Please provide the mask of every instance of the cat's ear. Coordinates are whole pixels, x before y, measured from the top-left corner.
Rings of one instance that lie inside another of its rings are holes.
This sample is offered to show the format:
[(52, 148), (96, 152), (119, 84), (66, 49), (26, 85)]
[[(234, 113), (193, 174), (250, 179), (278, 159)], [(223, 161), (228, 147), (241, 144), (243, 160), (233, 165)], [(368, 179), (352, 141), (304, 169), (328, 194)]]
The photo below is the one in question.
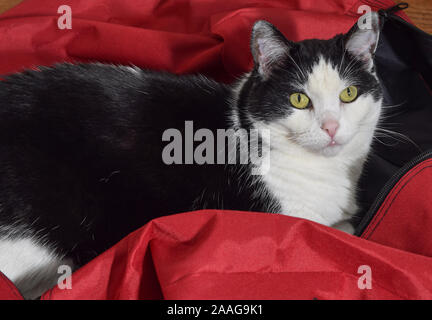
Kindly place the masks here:
[(267, 21), (261, 20), (255, 23), (252, 30), (251, 45), (251, 49), (255, 65), (258, 72), (263, 78), (268, 78), (275, 67), (280, 63), (281, 59), (288, 54), (290, 43), (277, 28)]
[(352, 55), (365, 62), (368, 68), (372, 68), (373, 64), (373, 58), (378, 44), (381, 26), (379, 16), (377, 12), (370, 12), (361, 17), (358, 21), (345, 36), (345, 47)]

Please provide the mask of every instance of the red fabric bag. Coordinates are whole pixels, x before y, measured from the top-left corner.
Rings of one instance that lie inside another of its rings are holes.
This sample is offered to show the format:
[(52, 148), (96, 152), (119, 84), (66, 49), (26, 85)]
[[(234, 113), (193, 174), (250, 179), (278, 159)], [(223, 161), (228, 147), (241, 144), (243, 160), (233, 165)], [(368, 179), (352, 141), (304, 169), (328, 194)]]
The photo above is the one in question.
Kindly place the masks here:
[[(344, 299), (432, 299), (432, 258), (385, 246), (338, 231), (306, 220), (278, 215), (244, 212), (200, 211), (158, 218), (124, 239), (115, 246), (73, 274), (72, 290), (62, 290), (57, 287), (45, 294), (42, 299)], [(358, 283), (362, 275), (358, 267), (367, 265), (372, 269), (372, 289), (360, 289)], [(432, 207), (429, 203), (429, 214), (432, 214)]]
[[(115, 246), (75, 272), (72, 277), (72, 289), (54, 288), (43, 295), (42, 299), (337, 299), (432, 299), (432, 238), (423, 235), (432, 227), (432, 211), (431, 160), (426, 157), (408, 168), (391, 186), (363, 227), (360, 238), (306, 220), (272, 214), (221, 211), (215, 210), (186, 213), (159, 218), (126, 237)], [(222, 81), (231, 81), (253, 65), (248, 45), (251, 27), (255, 20), (266, 19), (272, 22), (290, 39), (295, 41), (307, 38), (329, 38), (350, 28), (359, 16), (357, 9), (363, 3), (375, 9), (387, 8), (395, 4), (389, 0), (376, 1), (338, 0), (325, 1), (249, 0), (225, 1), (212, 0), (148, 1), (68, 0), (73, 17), (71, 30), (60, 30), (57, 25), (59, 1), (45, 0), (43, 7), (37, 0), (28, 0), (0, 16), (0, 75), (28, 68), (66, 61), (96, 61), (123, 64), (132, 64), (145, 68), (181, 73), (200, 72)], [(21, 299), (20, 295), (10, 281), (0, 276), (0, 299)], [(360, 266), (369, 266), (372, 272), (372, 289), (360, 289), (359, 282), (362, 274), (358, 272)]]

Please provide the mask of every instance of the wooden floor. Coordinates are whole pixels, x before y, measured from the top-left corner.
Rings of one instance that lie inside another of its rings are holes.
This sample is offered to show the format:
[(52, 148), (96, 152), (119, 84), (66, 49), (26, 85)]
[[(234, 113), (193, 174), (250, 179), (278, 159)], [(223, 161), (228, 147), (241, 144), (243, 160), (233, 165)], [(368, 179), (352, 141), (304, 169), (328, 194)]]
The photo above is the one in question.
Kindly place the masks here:
[[(414, 23), (417, 26), (432, 35), (432, 0), (410, 0), (404, 1), (396, 0), (397, 3), (404, 2), (408, 2), (411, 6), (406, 10), (405, 10), (407, 14)], [(11, 8), (23, 0), (0, 0), (0, 13), (1, 13)]]
[(7, 10), (11, 8), (21, 2), (23, 0), (0, 0), (0, 13), (2, 13)]
[(396, 1), (397, 3), (404, 2), (409, 3), (410, 7), (407, 9), (405, 11), (409, 17), (414, 23), (416, 26), (432, 35), (432, 0), (409, 0), (407, 1)]

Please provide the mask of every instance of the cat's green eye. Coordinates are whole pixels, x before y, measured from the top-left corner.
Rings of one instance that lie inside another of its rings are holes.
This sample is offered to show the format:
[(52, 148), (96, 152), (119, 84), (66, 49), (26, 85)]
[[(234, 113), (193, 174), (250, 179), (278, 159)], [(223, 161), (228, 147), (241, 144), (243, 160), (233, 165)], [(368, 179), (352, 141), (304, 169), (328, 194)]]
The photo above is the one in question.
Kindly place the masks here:
[(353, 102), (357, 97), (358, 93), (357, 87), (355, 86), (350, 86), (346, 88), (341, 92), (340, 97), (341, 101), (347, 103)]
[(290, 101), (293, 107), (300, 109), (304, 109), (308, 107), (309, 105), (309, 99), (305, 94), (301, 93), (294, 93), (290, 95)]

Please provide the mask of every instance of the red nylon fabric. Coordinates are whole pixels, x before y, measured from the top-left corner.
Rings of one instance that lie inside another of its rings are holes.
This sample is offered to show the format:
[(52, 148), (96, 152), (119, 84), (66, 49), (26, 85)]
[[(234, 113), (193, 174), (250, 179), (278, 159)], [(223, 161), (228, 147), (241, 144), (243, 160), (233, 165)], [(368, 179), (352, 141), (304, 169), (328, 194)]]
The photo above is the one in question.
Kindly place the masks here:
[[(432, 258), (388, 247), (369, 241), (305, 220), (279, 215), (243, 212), (206, 210), (164, 217), (154, 220), (141, 229), (133, 233), (91, 262), (74, 273), (71, 291), (55, 288), (44, 295), (44, 299), (266, 299), (432, 299)], [(372, 269), (372, 290), (361, 290), (358, 286), (358, 267), (366, 264)]]
[(0, 300), (23, 300), (23, 298), (16, 287), (14, 285), (9, 279), (0, 272)]
[[(43, 299), (311, 299), (382, 299), (432, 298), (431, 243), (422, 235), (431, 225), (431, 207), (419, 190), (430, 195), (431, 189), (426, 185), (431, 171), (424, 169), (414, 178), (385, 204), (363, 240), (308, 221), (279, 215), (214, 211), (205, 211), (175, 215), (154, 220), (121, 241), (115, 246), (73, 274), (71, 291), (55, 288), (44, 295)], [(272, 22), (291, 40), (310, 38), (328, 38), (337, 33), (346, 32), (357, 19), (357, 7), (367, 1), (345, 0), (318, 1), (306, 0), (245, 0), (227, 1), (211, 0), (147, 1), (69, 0), (73, 15), (72, 30), (58, 30), (57, 24), (59, 1), (45, 0), (43, 7), (38, 0), (28, 0), (0, 17), (0, 75), (24, 69), (66, 61), (95, 61), (135, 65), (145, 68), (166, 70), (177, 73), (199, 72), (223, 81), (231, 81), (251, 67), (252, 61), (248, 46), (251, 27), (256, 19), (266, 19)], [(362, 264), (372, 267), (373, 290), (360, 290), (357, 285), (358, 277), (357, 270)], [(0, 276), (0, 298), (20, 299), (18, 292), (4, 276)], [(379, 6), (385, 8), (395, 4), (389, 0), (381, 0)]]
[(429, 231), (432, 227), (432, 183), (432, 158), (419, 164), (404, 175), (393, 188), (370, 223), (360, 237), (392, 247), (397, 248), (421, 255), (432, 257), (432, 239), (429, 235)]
[(255, 20), (266, 19), (272, 22), (290, 39), (295, 41), (307, 38), (330, 38), (337, 33), (346, 32), (354, 23), (358, 16), (357, 9), (360, 4), (371, 2), (374, 9), (388, 7), (395, 4), (390, 0), (373, 1), (343, 0), (317, 1), (313, 0), (243, 0), (229, 1), (207, 0), (179, 0), (173, 1), (151, 0), (142, 1), (138, 0), (71, 0), (66, 2), (72, 9), (72, 30), (60, 30), (57, 25), (59, 2), (55, 0), (45, 0), (42, 7), (39, 0), (27, 0), (0, 16), (0, 75), (42, 65), (50, 65), (56, 62), (71, 61), (94, 61), (123, 64), (133, 64), (143, 68), (167, 70), (176, 73), (203, 73), (219, 80), (230, 81), (250, 69), (252, 62), (249, 46), (251, 27)]

